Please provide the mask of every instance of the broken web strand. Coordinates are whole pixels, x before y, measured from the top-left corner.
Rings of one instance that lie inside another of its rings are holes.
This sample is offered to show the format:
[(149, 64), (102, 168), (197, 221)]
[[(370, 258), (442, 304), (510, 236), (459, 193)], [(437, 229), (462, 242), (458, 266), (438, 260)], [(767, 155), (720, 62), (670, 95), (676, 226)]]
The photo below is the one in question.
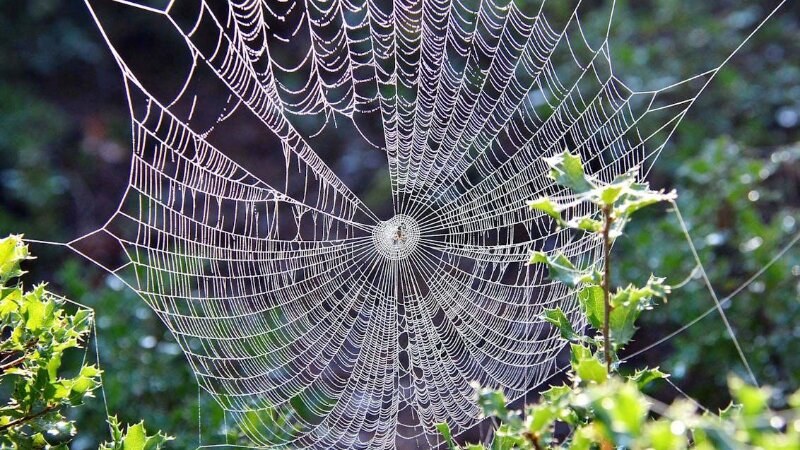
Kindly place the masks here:
[(715, 290), (700, 259), (696, 248), (693, 243), (686, 224), (676, 202), (672, 201), (674, 211), (691, 251), (693, 257), (696, 263), (700, 268), (699, 272), (706, 286), (713, 301), (716, 309), (737, 352), (741, 362), (744, 366), (753, 384), (759, 387), (759, 382), (750, 365), (733, 328), (730, 323), (722, 307), (721, 303)]

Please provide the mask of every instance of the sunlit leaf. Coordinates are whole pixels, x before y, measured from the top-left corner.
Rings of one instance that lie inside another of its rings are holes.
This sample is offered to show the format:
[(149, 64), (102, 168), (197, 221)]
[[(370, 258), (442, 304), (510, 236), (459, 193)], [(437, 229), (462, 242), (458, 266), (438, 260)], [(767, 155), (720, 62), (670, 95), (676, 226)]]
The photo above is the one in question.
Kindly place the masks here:
[(574, 155), (566, 150), (563, 152), (551, 157), (545, 158), (545, 162), (551, 167), (550, 176), (557, 184), (568, 188), (577, 193), (581, 193), (589, 191), (593, 186), (590, 182), (585, 174), (580, 155), (576, 154)]
[(640, 389), (644, 388), (646, 386), (653, 381), (660, 379), (664, 379), (670, 376), (656, 368), (651, 369), (647, 368), (645, 369), (636, 370), (636, 371), (633, 375), (629, 377), (630, 380), (635, 382)]
[(554, 309), (545, 309), (543, 316), (545, 320), (558, 328), (563, 339), (572, 340), (577, 336), (569, 320), (560, 308), (556, 308)]

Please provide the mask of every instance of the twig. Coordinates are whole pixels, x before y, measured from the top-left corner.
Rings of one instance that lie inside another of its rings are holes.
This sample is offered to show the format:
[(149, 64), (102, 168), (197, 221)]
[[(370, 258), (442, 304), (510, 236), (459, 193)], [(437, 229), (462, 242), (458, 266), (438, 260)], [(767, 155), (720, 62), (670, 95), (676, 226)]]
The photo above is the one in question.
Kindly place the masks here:
[(57, 409), (59, 407), (56, 405), (51, 405), (36, 413), (16, 419), (4, 425), (0, 426), (0, 432), (4, 432), (8, 429), (29, 421), (37, 418)]
[(9, 369), (17, 366), (21, 364), (26, 360), (29, 355), (25, 354), (22, 355), (22, 356), (16, 359), (4, 364), (0, 365), (0, 373), (4, 373), (5, 372)]
[(543, 446), (541, 444), (537, 435), (529, 432), (530, 431), (524, 431), (523, 435), (533, 446), (535, 450), (544, 450)]
[(604, 220), (604, 226), (602, 231), (603, 247), (603, 259), (604, 271), (602, 287), (604, 296), (604, 320), (603, 327), (604, 349), (605, 359), (608, 372), (611, 372), (612, 359), (610, 347), (610, 332), (609, 327), (611, 310), (610, 297), (610, 277), (611, 273), (610, 256), (611, 243), (610, 236), (610, 231), (613, 219), (611, 212), (613, 208), (609, 205), (602, 208), (602, 212)]

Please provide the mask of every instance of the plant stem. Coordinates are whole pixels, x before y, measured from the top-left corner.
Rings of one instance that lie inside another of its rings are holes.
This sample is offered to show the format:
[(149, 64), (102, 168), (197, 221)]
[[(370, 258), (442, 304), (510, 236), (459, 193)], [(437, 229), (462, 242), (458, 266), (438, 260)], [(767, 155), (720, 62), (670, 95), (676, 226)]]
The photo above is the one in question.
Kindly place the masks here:
[(22, 355), (22, 356), (14, 360), (4, 364), (0, 365), (0, 373), (4, 373), (5, 372), (9, 369), (17, 366), (23, 363), (27, 359), (29, 355), (25, 354)]
[(36, 413), (16, 419), (4, 425), (0, 426), (0, 433), (8, 429), (24, 423), (37, 418), (46, 414), (58, 408), (59, 407), (55, 405), (51, 405)]
[(602, 232), (603, 246), (603, 260), (604, 270), (602, 286), (604, 298), (604, 321), (603, 326), (604, 350), (606, 364), (608, 372), (611, 372), (612, 359), (609, 327), (611, 310), (610, 299), (610, 280), (611, 270), (610, 259), (611, 241), (610, 236), (611, 226), (613, 222), (612, 213), (612, 207), (609, 205), (602, 208), (604, 224)]
[(531, 433), (527, 431), (523, 433), (523, 436), (531, 443), (535, 450), (544, 450), (539, 440), (537, 435)]

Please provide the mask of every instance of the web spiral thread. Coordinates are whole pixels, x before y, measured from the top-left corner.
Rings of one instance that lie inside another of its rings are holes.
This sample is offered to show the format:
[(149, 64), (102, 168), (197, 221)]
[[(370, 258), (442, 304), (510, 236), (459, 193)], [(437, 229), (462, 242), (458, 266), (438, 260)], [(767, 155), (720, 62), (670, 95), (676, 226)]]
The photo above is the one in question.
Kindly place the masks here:
[[(505, 0), (284, 0), (173, 0), (161, 8), (120, 0), (87, 2), (121, 68), (129, 98), (133, 131), (133, 153), (129, 187), (118, 211), (104, 229), (119, 241), (130, 262), (118, 270), (171, 330), (187, 356), (199, 382), (256, 445), (272, 448), (395, 448), (403, 439), (437, 445), (434, 424), (447, 421), (458, 433), (481, 420), (471, 383), (501, 389), (512, 399), (522, 396), (555, 372), (555, 358), (564, 342), (541, 318), (544, 309), (559, 306), (577, 326), (581, 326), (574, 294), (526, 262), (532, 250), (558, 251), (587, 265), (598, 261), (599, 242), (559, 231), (548, 217), (525, 208), (525, 201), (541, 195), (559, 195), (542, 160), (566, 148), (581, 155), (596, 177), (607, 180), (633, 169), (644, 175), (678, 123), (718, 68), (657, 91), (634, 91), (612, 71), (607, 31), (594, 41), (586, 35), (581, 2), (534, 2), (533, 6)], [(180, 43), (190, 63), (184, 85), (167, 94), (142, 80), (114, 44), (113, 31), (104, 27), (104, 10), (118, 8), (148, 15)], [(379, 218), (313, 148), (316, 133), (346, 119), (385, 157), (394, 216)], [(275, 179), (259, 179), (226, 153), (223, 127), (230, 118), (245, 115), (280, 145), (259, 151), (282, 154), (285, 165)], [(201, 86), (211, 78), (230, 94), (223, 105), (208, 100)], [(567, 214), (591, 214), (583, 205)], [(368, 129), (379, 122), (377, 136)]]

